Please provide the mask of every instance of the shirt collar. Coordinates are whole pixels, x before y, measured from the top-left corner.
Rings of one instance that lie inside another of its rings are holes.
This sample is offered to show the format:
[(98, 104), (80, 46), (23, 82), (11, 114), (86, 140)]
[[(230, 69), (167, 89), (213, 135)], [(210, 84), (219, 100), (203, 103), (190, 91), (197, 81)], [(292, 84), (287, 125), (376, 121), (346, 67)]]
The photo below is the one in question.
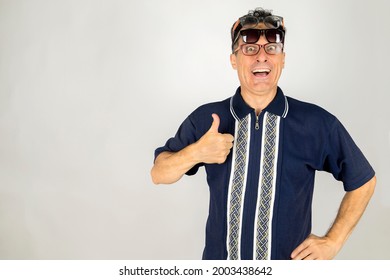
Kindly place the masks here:
[[(289, 108), (288, 101), (282, 90), (278, 86), (277, 92), (275, 97), (267, 107), (263, 110), (273, 114), (281, 117), (286, 118)], [(237, 119), (241, 119), (254, 111), (254, 109), (249, 106), (243, 99), (241, 93), (241, 87), (238, 87), (235, 94), (230, 101), (231, 107), (230, 105), (232, 115)]]

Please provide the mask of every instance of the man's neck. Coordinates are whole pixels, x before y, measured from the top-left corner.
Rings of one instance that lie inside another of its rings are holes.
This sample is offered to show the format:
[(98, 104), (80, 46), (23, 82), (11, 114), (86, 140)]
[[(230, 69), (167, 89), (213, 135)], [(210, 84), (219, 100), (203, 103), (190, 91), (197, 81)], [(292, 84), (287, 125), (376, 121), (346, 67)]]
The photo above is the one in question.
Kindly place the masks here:
[(272, 101), (275, 97), (277, 92), (277, 88), (267, 92), (258, 92), (250, 91), (243, 89), (241, 89), (241, 93), (242, 97), (247, 104), (251, 107), (255, 109), (256, 115), (259, 115)]

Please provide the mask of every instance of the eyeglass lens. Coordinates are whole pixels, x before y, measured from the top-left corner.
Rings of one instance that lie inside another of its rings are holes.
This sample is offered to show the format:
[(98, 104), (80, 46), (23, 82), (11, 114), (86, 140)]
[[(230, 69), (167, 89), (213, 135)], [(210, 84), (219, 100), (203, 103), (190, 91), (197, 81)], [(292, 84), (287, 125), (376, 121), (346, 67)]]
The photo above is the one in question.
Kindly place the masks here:
[(268, 42), (277, 43), (282, 42), (283, 40), (284, 35), (282, 31), (277, 29), (248, 29), (240, 31), (242, 38), (245, 43), (256, 43), (259, 39), (262, 33), (264, 34)]

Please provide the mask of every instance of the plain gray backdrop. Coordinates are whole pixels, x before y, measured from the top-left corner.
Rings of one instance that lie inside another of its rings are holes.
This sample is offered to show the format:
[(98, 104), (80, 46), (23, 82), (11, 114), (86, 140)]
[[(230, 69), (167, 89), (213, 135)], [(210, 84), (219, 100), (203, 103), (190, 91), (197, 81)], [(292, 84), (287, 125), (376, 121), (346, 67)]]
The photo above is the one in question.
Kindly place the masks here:
[[(256, 7), (262, 6), (284, 17), (287, 28), (286, 43), (286, 64), (280, 83), (286, 95), (320, 105), (340, 119), (376, 170), (378, 181), (376, 191), (361, 221), (337, 258), (342, 259), (390, 259), (390, 175), (389, 74), (390, 22), (388, 14), (390, 5), (388, 0), (357, 1), (351, 0), (250, 1), (170, 0), (0, 0), (0, 259), (200, 259), (203, 250), (205, 226), (208, 209), (208, 191), (203, 168), (196, 176), (183, 178), (180, 182), (169, 186), (153, 186), (150, 177), (154, 150), (172, 136), (186, 116), (201, 104), (224, 99), (234, 94), (238, 84), (236, 73), (230, 66), (230, 27), (236, 19)], [(343, 194), (343, 186), (327, 173), (317, 173), (313, 210), (313, 233), (323, 235), (332, 222)]]

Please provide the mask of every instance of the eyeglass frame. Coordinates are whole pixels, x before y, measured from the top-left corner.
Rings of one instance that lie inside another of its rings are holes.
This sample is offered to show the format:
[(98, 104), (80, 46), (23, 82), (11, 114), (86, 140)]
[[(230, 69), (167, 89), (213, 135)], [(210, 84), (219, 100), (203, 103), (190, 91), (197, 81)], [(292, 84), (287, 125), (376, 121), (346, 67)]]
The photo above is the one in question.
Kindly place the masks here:
[[(264, 44), (260, 45), (262, 44), (243, 44), (239, 46), (238, 47), (233, 53), (235, 53), (234, 54), (240, 50), (246, 56), (254, 56), (258, 54), (263, 47), (264, 49), (264, 51), (269, 55), (276, 55), (282, 53), (283, 53), (284, 46), (283, 43), (267, 42), (269, 43)], [(243, 51), (243, 47), (248, 46), (257, 46), (259, 47), (257, 52), (253, 54), (249, 55), (247, 54)], [(267, 52), (266, 47), (267, 46), (271, 44), (276, 45), (279, 47), (281, 47), (281, 51), (277, 53), (271, 53)]]

